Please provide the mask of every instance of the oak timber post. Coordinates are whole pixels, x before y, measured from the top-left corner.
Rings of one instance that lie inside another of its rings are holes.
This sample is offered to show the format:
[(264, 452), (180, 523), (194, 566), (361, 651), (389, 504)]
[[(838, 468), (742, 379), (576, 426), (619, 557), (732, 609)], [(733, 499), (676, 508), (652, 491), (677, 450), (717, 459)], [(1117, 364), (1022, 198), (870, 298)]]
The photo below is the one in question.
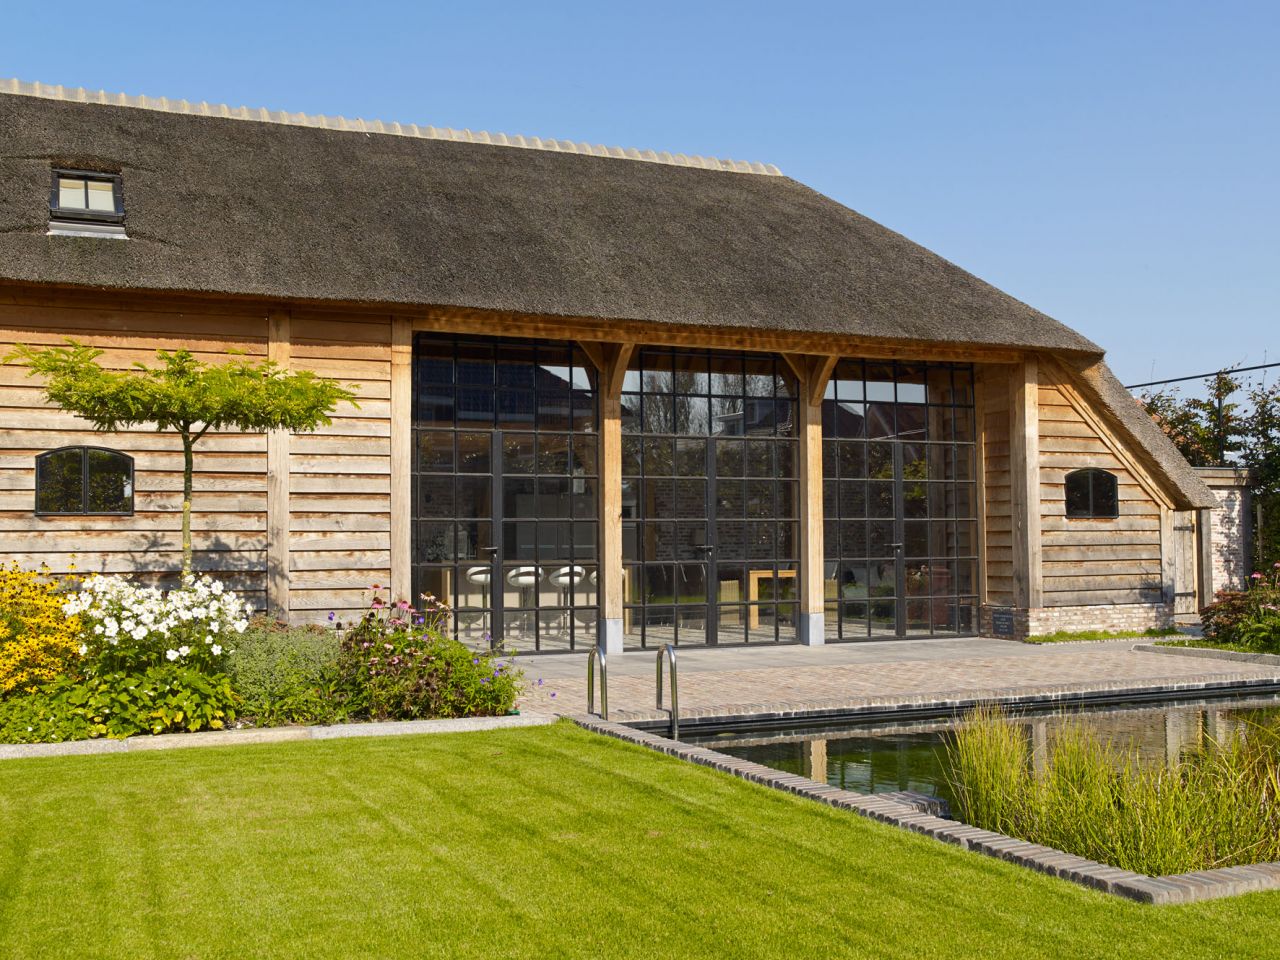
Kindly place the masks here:
[(1037, 358), (1029, 355), (1022, 365), (1013, 367), (1010, 384), (1010, 410), (1011, 496), (1013, 539), (1013, 580), (1015, 605), (1028, 611), (1043, 607), (1043, 573), (1041, 559), (1039, 420), (1039, 375)]
[(623, 651), (624, 577), (622, 542), (622, 503), (621, 394), (624, 376), (633, 351), (633, 345), (584, 341), (580, 345), (598, 370), (600, 490), (597, 502), (599, 526), (599, 569), (600, 607), (597, 642), (607, 655)]
[(836, 357), (787, 354), (783, 357), (796, 375), (800, 388), (798, 424), (798, 484), (799, 554), (799, 606), (797, 633), (799, 641), (806, 645), (822, 645), (825, 641), (825, 566), (822, 459), (822, 402), (826, 387), (837, 361)]
[(411, 510), (412, 487), (411, 470), (412, 438), (412, 352), (413, 322), (411, 318), (395, 316), (391, 318), (390, 447), (390, 557), (392, 598), (416, 603), (417, 598), (412, 597), (411, 550)]
[[(274, 429), (267, 433), (267, 550), (266, 595), (269, 615), (279, 620), (287, 621), (290, 616), (290, 572), (289, 567), (290, 495), (291, 477), (290, 462), (291, 434), (288, 429)], [(291, 355), (291, 318), (288, 310), (271, 310), (268, 316), (268, 359), (285, 369), (289, 368)]]

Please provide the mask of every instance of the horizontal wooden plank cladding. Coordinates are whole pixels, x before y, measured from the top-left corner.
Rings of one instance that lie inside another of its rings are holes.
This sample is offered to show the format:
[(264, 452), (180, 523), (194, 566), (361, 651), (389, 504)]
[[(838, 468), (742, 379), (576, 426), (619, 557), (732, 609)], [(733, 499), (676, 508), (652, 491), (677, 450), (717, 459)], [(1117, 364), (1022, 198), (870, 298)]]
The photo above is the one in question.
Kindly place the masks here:
[[(1061, 606), (1158, 602), (1164, 595), (1162, 567), (1161, 508), (1134, 474), (1125, 453), (1093, 426), (1089, 419), (1073, 406), (1074, 400), (1055, 385), (1042, 383), (1039, 393), (1041, 405), (1041, 519), (1045, 606)], [(1120, 516), (1109, 519), (1082, 519), (1065, 517), (1065, 477), (1070, 471), (1084, 468), (1103, 468), (1117, 475)]]
[[(180, 550), (166, 551), (147, 550), (135, 552), (108, 552), (76, 551), (27, 553), (7, 550), (4, 556), (5, 562), (15, 562), (25, 569), (38, 569), (43, 563), (54, 573), (80, 572), (129, 573), (172, 573), (180, 571), (182, 558)], [(265, 551), (195, 551), (192, 564), (197, 572), (221, 573), (228, 571), (251, 571), (257, 573), (265, 572)]]
[[(182, 458), (179, 438), (141, 426), (114, 432), (96, 431), (86, 422), (47, 403), (39, 384), (23, 367), (0, 366), (0, 521), (4, 559), (30, 568), (43, 564), (56, 571), (129, 573), (149, 582), (172, 581), (180, 570)], [(188, 349), (201, 361), (218, 362), (234, 353), (256, 359), (266, 355), (266, 315), (263, 309), (192, 304), (183, 309), (140, 302), (104, 306), (57, 302), (21, 303), (0, 297), (0, 355), (19, 342), (35, 345), (61, 344), (69, 337), (104, 351), (98, 361), (110, 370), (157, 364), (156, 350)], [(266, 440), (259, 434), (221, 431), (207, 435), (196, 449), (193, 523), (195, 570), (217, 572), (259, 607), (264, 596), (265, 500)], [(44, 450), (71, 445), (101, 446), (125, 452), (135, 459), (134, 515), (118, 517), (34, 517), (35, 456)]]
[(384, 583), (390, 568), (390, 549), (382, 551), (365, 550), (355, 551), (326, 551), (316, 550), (291, 552), (289, 561), (291, 570), (344, 570), (375, 578), (371, 582)]
[(1141, 589), (1118, 589), (1114, 588), (1090, 590), (1086, 589), (1045, 592), (1045, 606), (1051, 607), (1091, 606), (1160, 603), (1163, 598), (1162, 591), (1157, 587)]
[(295, 310), (292, 317), (291, 366), (336, 378), (357, 388), (357, 402), (338, 406), (331, 424), (291, 440), (289, 537), (290, 599), (291, 616), (298, 621), (325, 620), (331, 611), (339, 619), (349, 621), (359, 616), (372, 598), (368, 586), (390, 584), (391, 402), (391, 316), (357, 317)]

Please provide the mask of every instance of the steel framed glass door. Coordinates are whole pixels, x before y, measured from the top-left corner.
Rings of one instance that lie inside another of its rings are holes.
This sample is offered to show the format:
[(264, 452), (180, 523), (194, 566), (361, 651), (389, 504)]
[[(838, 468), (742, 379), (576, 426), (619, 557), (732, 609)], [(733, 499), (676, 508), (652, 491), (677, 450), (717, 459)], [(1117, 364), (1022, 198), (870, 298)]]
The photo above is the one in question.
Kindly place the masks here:
[(585, 649), (595, 643), (597, 624), (597, 420), (595, 371), (570, 343), (417, 335), (414, 348), (413, 578), (415, 595), (432, 595), (450, 604), (454, 635), (473, 646), (537, 652)]
[(686, 645), (785, 641), (795, 639), (798, 556), (796, 453), (796, 385), (784, 362), (771, 355), (645, 348), (636, 353), (623, 383), (623, 460), (624, 642), (630, 647), (650, 647), (670, 642)]
[(842, 360), (836, 367), (823, 404), (824, 541), (825, 623), (829, 641), (972, 634), (977, 626), (977, 509), (972, 372), (970, 365), (889, 363)]

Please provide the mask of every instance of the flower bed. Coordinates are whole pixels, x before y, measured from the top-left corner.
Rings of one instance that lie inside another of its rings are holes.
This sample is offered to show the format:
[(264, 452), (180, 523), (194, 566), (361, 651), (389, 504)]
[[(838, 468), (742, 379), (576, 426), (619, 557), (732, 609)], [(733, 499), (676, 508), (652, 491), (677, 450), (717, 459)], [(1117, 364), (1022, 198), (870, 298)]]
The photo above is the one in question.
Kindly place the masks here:
[(445, 634), (448, 610), (430, 599), (425, 610), (375, 597), (367, 614), (351, 628), (291, 628), (256, 617), (238, 595), (210, 577), (190, 577), (170, 591), (137, 584), (124, 577), (97, 575), (59, 582), (45, 574), (24, 573), (15, 567), (0, 572), (0, 742), (25, 743), (299, 723), (497, 715), (511, 713), (520, 690), (521, 674), (487, 653), (474, 653)]
[(1251, 575), (1247, 590), (1238, 592), (1218, 591), (1215, 602), (1200, 612), (1206, 640), (1214, 644), (1241, 651), (1259, 653), (1280, 653), (1280, 562), (1276, 562), (1270, 574), (1256, 572)]

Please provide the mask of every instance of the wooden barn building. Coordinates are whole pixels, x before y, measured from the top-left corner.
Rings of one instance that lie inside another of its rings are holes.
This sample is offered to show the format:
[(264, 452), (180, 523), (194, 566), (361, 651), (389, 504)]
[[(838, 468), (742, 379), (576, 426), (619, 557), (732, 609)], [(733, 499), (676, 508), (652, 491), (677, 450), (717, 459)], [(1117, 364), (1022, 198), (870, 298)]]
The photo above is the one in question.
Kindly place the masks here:
[[(530, 651), (721, 643), (819, 642), (1164, 625), (1202, 600), (1202, 517), (1216, 500), (1108, 369), (1100, 346), (884, 227), (766, 166), (570, 143), (119, 96), (0, 82), (0, 348), (79, 339), (122, 367), (177, 347), (211, 360), (235, 351), (352, 383), (360, 399), (310, 435), (211, 433), (196, 450), (196, 568), (222, 575), (259, 605), (295, 621), (348, 620), (363, 609), (375, 583), (400, 596), (446, 597), (460, 638)], [(143, 429), (103, 434), (44, 402), (39, 385), (13, 364), (0, 367), (0, 560), (171, 578), (179, 566), (180, 448), (175, 438)]]

